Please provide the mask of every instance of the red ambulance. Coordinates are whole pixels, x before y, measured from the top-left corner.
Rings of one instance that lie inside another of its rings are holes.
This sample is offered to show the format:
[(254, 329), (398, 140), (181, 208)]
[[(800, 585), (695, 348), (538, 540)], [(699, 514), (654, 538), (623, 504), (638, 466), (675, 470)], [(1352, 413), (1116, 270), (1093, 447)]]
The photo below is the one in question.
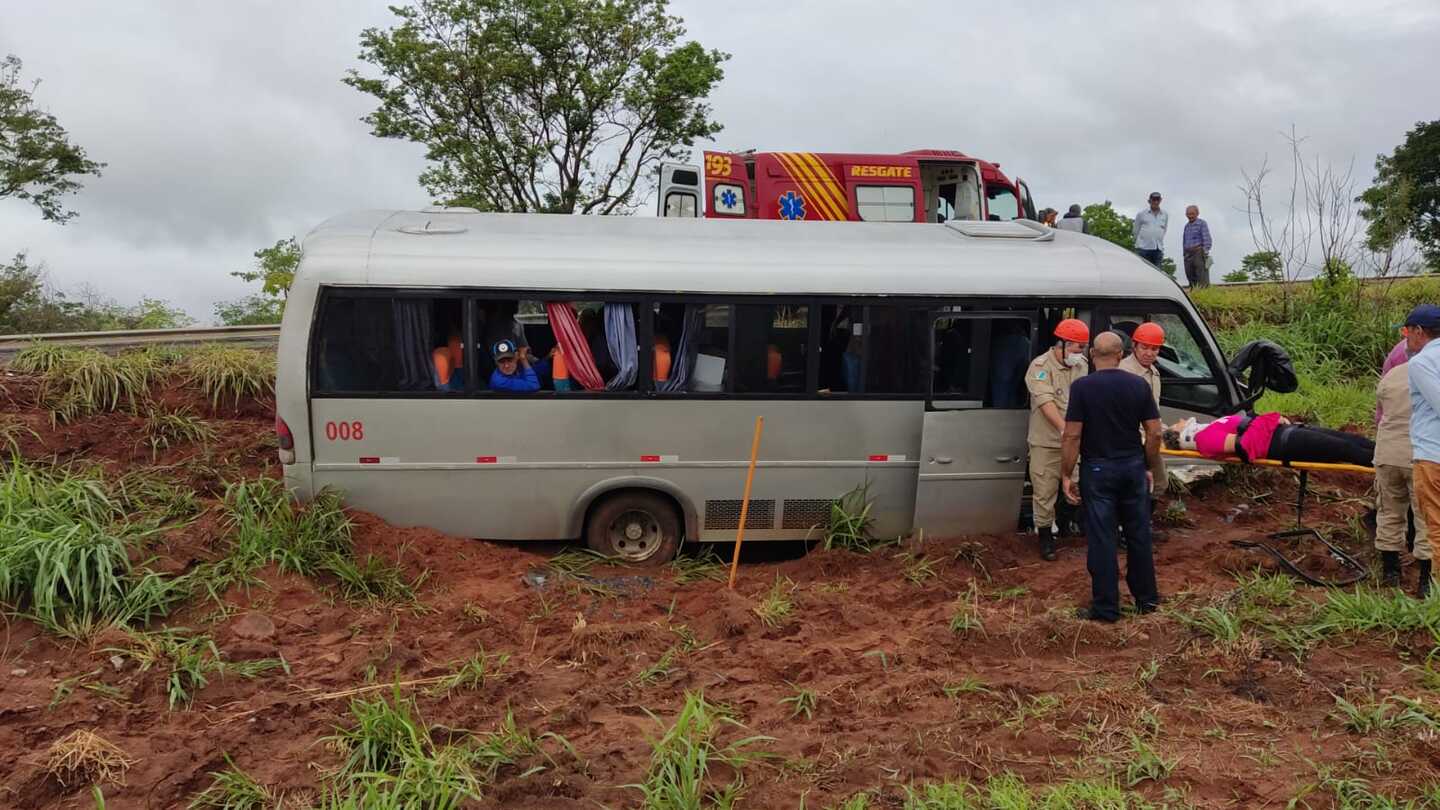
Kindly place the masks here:
[(705, 152), (703, 166), (663, 163), (658, 206), (660, 216), (827, 221), (943, 222), (949, 220), (986, 220), (1037, 219), (1036, 209), (1024, 180), (1006, 178), (998, 165), (951, 150), (919, 150), (896, 154), (864, 154), (797, 152)]

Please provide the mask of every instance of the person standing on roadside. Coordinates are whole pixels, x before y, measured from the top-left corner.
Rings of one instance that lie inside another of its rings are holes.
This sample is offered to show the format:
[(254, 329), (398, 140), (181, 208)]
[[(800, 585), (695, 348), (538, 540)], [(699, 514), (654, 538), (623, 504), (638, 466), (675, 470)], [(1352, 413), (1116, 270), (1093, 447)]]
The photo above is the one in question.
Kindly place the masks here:
[[(1375, 547), (1380, 553), (1382, 565), (1381, 584), (1390, 588), (1401, 585), (1400, 552), (1405, 549), (1414, 494), (1412, 467), (1413, 452), (1410, 437), (1411, 406), (1408, 363), (1403, 362), (1386, 372), (1377, 385), (1376, 394), (1381, 416), (1377, 424), (1374, 455), (1375, 481), (1377, 493), (1375, 527)], [(1416, 513), (1414, 520), (1414, 558), (1427, 568), (1432, 557), (1423, 516)]]
[(1149, 194), (1149, 207), (1139, 212), (1134, 219), (1132, 236), (1136, 253), (1158, 269), (1164, 261), (1163, 246), (1168, 224), (1168, 214), (1161, 209), (1161, 194), (1157, 191)]
[[(1120, 362), (1119, 368), (1145, 380), (1149, 387), (1158, 409), (1161, 396), (1161, 377), (1159, 368), (1156, 363), (1165, 339), (1164, 330), (1158, 323), (1146, 322), (1137, 327), (1131, 336), (1132, 352)], [(1150, 508), (1153, 517), (1156, 499), (1166, 491), (1168, 484), (1168, 474), (1162, 456), (1158, 465), (1150, 468), (1153, 479), (1150, 500)]]
[[(1410, 436), (1412, 447), (1412, 476), (1415, 500), (1418, 505), (1417, 520), (1423, 520), (1426, 526), (1440, 526), (1440, 344), (1434, 340), (1440, 336), (1440, 306), (1421, 305), (1414, 308), (1404, 322), (1407, 348), (1411, 407)], [(1417, 598), (1427, 598), (1431, 589), (1431, 560), (1420, 560), (1419, 565), (1420, 577), (1416, 592)]]
[(1193, 289), (1209, 287), (1208, 259), (1212, 246), (1212, 238), (1207, 223), (1198, 216), (1198, 207), (1190, 204), (1185, 211), (1187, 221), (1182, 234), (1182, 247), (1184, 262), (1184, 269), (1189, 285)]
[(1081, 208), (1079, 204), (1072, 204), (1065, 215), (1059, 221), (1055, 227), (1079, 233), (1086, 233), (1087, 231)]
[(1083, 321), (1071, 318), (1062, 320), (1053, 331), (1058, 341), (1043, 354), (1033, 360), (1026, 371), (1025, 380), (1030, 399), (1030, 414), (1027, 441), (1029, 448), (1029, 473), (1032, 489), (1032, 511), (1042, 559), (1055, 561), (1056, 506), (1061, 484), (1061, 438), (1072, 385), (1087, 373), (1088, 366), (1084, 353), (1089, 341), (1089, 328)]
[[(1082, 503), (1088, 548), (1087, 565), (1092, 581), (1092, 605), (1079, 613), (1082, 619), (1113, 623), (1120, 618), (1117, 535), (1122, 527), (1127, 548), (1126, 581), (1139, 613), (1154, 612), (1160, 601), (1154, 566), (1148, 500), (1152, 469), (1159, 463), (1161, 426), (1158, 409), (1148, 385), (1135, 375), (1118, 368), (1124, 350), (1123, 336), (1109, 331), (1096, 337), (1092, 351), (1095, 372), (1077, 381), (1072, 388), (1062, 441), (1062, 475), (1066, 498), (1072, 503)], [(1083, 457), (1083, 471), (1078, 486), (1074, 477), (1079, 458)]]

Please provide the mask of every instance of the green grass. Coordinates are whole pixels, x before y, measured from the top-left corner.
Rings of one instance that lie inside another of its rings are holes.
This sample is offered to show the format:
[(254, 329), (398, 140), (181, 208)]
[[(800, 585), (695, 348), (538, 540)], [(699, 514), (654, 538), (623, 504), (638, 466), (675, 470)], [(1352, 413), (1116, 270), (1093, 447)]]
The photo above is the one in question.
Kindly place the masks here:
[(166, 683), (169, 709), (173, 710), (179, 705), (191, 706), (196, 692), (208, 685), (212, 676), (232, 676), (250, 680), (279, 669), (289, 674), (288, 664), (283, 659), (264, 659), (236, 662), (227, 661), (207, 634), (188, 635), (186, 628), (168, 628), (161, 631), (128, 633), (128, 647), (109, 648), (105, 651), (127, 658), (136, 663), (142, 672), (155, 668), (168, 671)]
[(1335, 708), (1331, 716), (1348, 730), (1357, 734), (1368, 735), (1403, 728), (1413, 728), (1432, 733), (1440, 731), (1440, 719), (1435, 712), (1418, 701), (1398, 695), (1393, 695), (1377, 701), (1371, 695), (1356, 704), (1340, 696), (1335, 696)]
[(188, 381), (199, 389), (215, 408), (228, 398), (237, 407), (242, 398), (260, 399), (273, 395), (276, 367), (273, 353), (209, 343), (190, 352), (185, 362)]
[(984, 630), (983, 622), (978, 603), (978, 591), (973, 585), (968, 592), (957, 595), (954, 608), (949, 623), (949, 628), (952, 633), (962, 636), (978, 631), (983, 634)]
[(326, 739), (341, 751), (345, 759), (336, 776), (336, 784), (322, 796), (321, 808), (341, 808), (455, 808), (468, 799), (479, 800), (482, 786), (471, 767), (475, 753), (460, 745), (436, 745), (434, 732), (423, 721), (413, 700), (402, 695), (397, 687), (392, 701), (382, 697), (372, 701), (358, 698), (350, 703), (352, 726), (336, 728), (336, 733)]
[(469, 658), (455, 664), (452, 672), (432, 689), (433, 693), (449, 694), (459, 690), (475, 691), (483, 688), (488, 681), (500, 676), (500, 670), (509, 662), (509, 653), (501, 653), (487, 654), (482, 646), (477, 653)]
[[(644, 782), (625, 786), (640, 791), (644, 810), (693, 810), (734, 807), (744, 789), (744, 767), (768, 757), (757, 746), (772, 739), (764, 736), (751, 736), (725, 743), (721, 739), (727, 731), (743, 729), (743, 725), (727, 712), (705, 700), (702, 692), (686, 692), (683, 706), (673, 722), (652, 744), (651, 760)], [(722, 785), (715, 784), (711, 768), (717, 765), (727, 766), (734, 775), (729, 782)]]
[(1132, 732), (1130, 736), (1130, 751), (1126, 759), (1124, 773), (1126, 787), (1134, 787), (1145, 781), (1162, 782), (1168, 778), (1178, 763), (1177, 759), (1163, 757), (1148, 743)]
[(1224, 607), (1212, 605), (1190, 614), (1181, 613), (1176, 616), (1189, 630), (1206, 637), (1218, 644), (1231, 644), (1240, 640), (1244, 632), (1242, 621), (1236, 613)]
[(113, 495), (98, 474), (34, 466), (17, 460), (0, 470), (0, 601), (26, 614), (53, 633), (85, 639), (109, 625), (136, 626), (146, 623), (189, 595), (187, 580), (154, 573), (131, 563), (132, 550), (158, 529), (159, 523), (147, 515), (131, 516), (126, 499)]
[(877, 546), (870, 533), (874, 522), (872, 514), (874, 500), (869, 494), (869, 482), (851, 490), (832, 502), (828, 524), (811, 528), (823, 530), (822, 548), (827, 549), (843, 549), (860, 552), (869, 552)]
[(791, 719), (796, 718), (803, 715), (806, 720), (812, 719), (814, 711), (818, 706), (818, 697), (814, 690), (797, 687), (793, 684), (789, 684), (796, 691), (790, 697), (782, 698), (778, 703), (791, 706)]
[(656, 661), (643, 669), (631, 678), (629, 683), (638, 686), (650, 686), (667, 679), (675, 668), (675, 663), (681, 652), (677, 646), (671, 646)]
[(791, 613), (793, 609), (793, 603), (791, 596), (796, 587), (794, 582), (777, 574), (775, 581), (769, 590), (753, 610), (756, 615), (766, 627), (774, 628), (779, 626)]
[[(1042, 787), (1031, 787), (1021, 778), (1009, 772), (993, 777), (981, 785), (962, 780), (934, 782), (904, 787), (903, 810), (1149, 810), (1156, 807), (1139, 794), (1125, 790), (1114, 780), (1088, 779), (1070, 780)], [(865, 808), (870, 804), (861, 804), (856, 807)]]
[(1306, 624), (1307, 630), (1320, 637), (1351, 633), (1376, 633), (1392, 638), (1416, 632), (1427, 632), (1433, 644), (1440, 647), (1440, 599), (1417, 600), (1392, 590), (1376, 590), (1359, 587), (1349, 591), (1331, 590), (1326, 593), (1326, 601), (1320, 604), (1312, 617)]
[(192, 799), (188, 806), (189, 810), (265, 810), (278, 802), (275, 794), (237, 766), (227, 753), (224, 757), (227, 767), (224, 771), (211, 772), (212, 783)]
[(20, 370), (34, 370), (41, 375), (40, 402), (50, 412), (53, 423), (68, 423), (94, 414), (114, 411), (124, 407), (133, 411), (147, 396), (152, 383), (165, 372), (163, 366), (149, 353), (135, 352), (112, 356), (93, 349), (71, 349), (40, 354), (26, 358), (23, 352), (12, 361), (11, 367)]
[(399, 567), (373, 554), (359, 560), (354, 557), (352, 529), (339, 494), (329, 490), (318, 493), (307, 505), (296, 504), (279, 480), (264, 478), (229, 484), (224, 499), (225, 519), (231, 534), (231, 546), (226, 558), (203, 567), (199, 577), (214, 599), (230, 585), (251, 582), (254, 570), (273, 562), (281, 571), (313, 577), (332, 576), (341, 595), (352, 601), (389, 605), (416, 604), (418, 587), (428, 578), (428, 570), (410, 581)]
[(152, 408), (147, 412), (142, 429), (143, 440), (149, 443), (153, 459), (163, 450), (183, 444), (192, 444), (204, 446), (213, 441), (216, 435), (213, 427), (187, 409), (168, 411)]
[(723, 581), (727, 575), (727, 566), (711, 547), (707, 546), (704, 550), (693, 556), (680, 556), (670, 563), (676, 584), (686, 584), (708, 580)]

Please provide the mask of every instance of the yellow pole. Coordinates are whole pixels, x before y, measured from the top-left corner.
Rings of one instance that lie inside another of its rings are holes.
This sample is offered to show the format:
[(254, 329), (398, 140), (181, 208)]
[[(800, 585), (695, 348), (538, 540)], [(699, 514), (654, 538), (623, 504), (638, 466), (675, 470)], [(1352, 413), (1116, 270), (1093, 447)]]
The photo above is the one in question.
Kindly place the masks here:
[(728, 585), (729, 589), (734, 590), (738, 574), (738, 565), (748, 513), (748, 509), (754, 474), (756, 466), (763, 427), (763, 416), (756, 416), (750, 459), (742, 499), (742, 503), (737, 534)]

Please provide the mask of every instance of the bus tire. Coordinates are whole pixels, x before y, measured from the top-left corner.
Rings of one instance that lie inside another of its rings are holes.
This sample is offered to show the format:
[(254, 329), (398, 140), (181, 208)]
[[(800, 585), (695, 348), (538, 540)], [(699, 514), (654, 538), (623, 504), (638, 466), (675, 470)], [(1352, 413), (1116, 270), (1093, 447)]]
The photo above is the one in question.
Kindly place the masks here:
[(634, 565), (659, 566), (675, 558), (681, 544), (683, 534), (682, 523), (673, 504), (665, 497), (652, 492), (632, 490), (608, 496), (592, 509), (587, 520), (585, 536), (588, 547), (599, 553)]

